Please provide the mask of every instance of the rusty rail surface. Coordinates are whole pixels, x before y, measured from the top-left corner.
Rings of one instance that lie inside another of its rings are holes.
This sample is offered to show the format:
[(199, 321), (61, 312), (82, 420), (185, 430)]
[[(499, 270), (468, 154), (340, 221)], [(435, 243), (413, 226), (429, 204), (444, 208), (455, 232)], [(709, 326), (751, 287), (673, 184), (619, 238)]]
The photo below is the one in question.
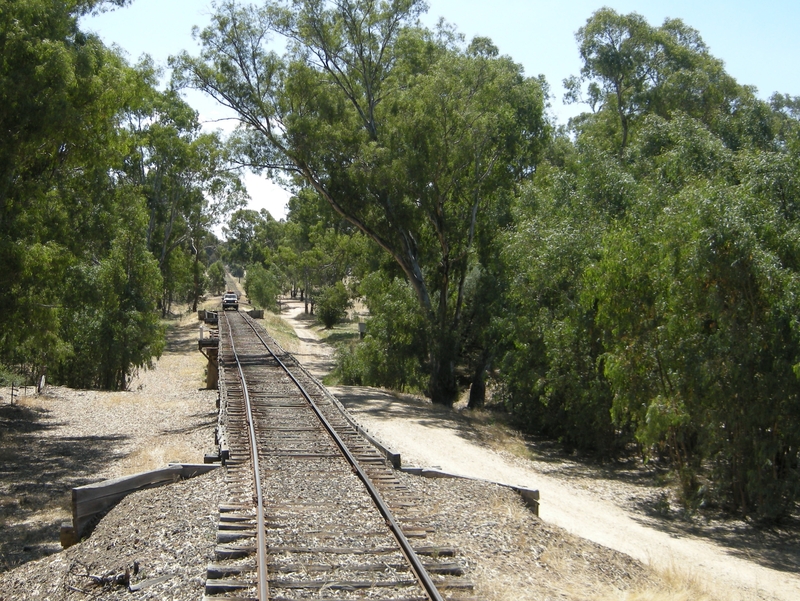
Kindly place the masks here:
[(268, 600), (268, 582), (266, 548), (264, 506), (263, 493), (261, 483), (261, 472), (258, 459), (258, 445), (253, 415), (246, 378), (236, 350), (235, 343), (230, 328), (228, 331), (231, 348), (233, 352), (242, 387), (244, 404), (247, 417), (248, 435), (250, 443), (250, 457), (252, 464), (253, 481), (256, 495), (255, 499), (256, 505), (256, 533), (257, 545), (256, 549), (257, 563), (257, 580), (258, 600)]

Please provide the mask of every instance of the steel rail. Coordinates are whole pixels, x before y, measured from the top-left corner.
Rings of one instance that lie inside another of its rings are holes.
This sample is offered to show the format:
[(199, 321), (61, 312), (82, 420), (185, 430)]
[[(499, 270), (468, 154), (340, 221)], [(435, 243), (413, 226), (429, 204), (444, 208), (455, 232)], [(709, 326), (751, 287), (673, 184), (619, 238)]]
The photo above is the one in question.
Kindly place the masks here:
[(405, 555), (418, 579), (431, 601), (444, 601), (433, 581), (394, 517), (391, 511), (370, 479), (344, 442), (299, 381), (284, 363), (272, 350), (255, 327), (249, 316), (243, 314), (245, 321), (250, 327), (270, 354), (293, 381), (318, 417), (368, 491)]
[(257, 513), (257, 571), (258, 583), (257, 588), (259, 601), (268, 601), (269, 597), (268, 590), (268, 578), (266, 548), (266, 530), (264, 512), (264, 506), (258, 458), (257, 441), (247, 385), (243, 370), (237, 354), (229, 321), (227, 315), (225, 315), (231, 347), (237, 366), (242, 385), (251, 449), (251, 459), (253, 467), (254, 484), (256, 491)]

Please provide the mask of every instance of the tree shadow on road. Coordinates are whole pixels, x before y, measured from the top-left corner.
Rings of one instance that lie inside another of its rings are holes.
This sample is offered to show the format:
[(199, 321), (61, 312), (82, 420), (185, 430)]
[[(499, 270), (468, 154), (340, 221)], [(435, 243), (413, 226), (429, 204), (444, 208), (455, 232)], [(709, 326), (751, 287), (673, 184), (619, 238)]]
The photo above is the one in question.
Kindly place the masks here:
[(736, 517), (714, 508), (689, 512), (670, 499), (669, 491), (662, 489), (662, 493), (656, 499), (648, 498), (638, 500), (632, 513), (635, 520), (649, 527), (666, 533), (675, 538), (688, 537), (697, 537), (714, 543), (732, 556), (756, 563), (767, 568), (790, 573), (797, 573), (800, 565), (800, 513), (797, 508), (778, 524), (762, 524)]

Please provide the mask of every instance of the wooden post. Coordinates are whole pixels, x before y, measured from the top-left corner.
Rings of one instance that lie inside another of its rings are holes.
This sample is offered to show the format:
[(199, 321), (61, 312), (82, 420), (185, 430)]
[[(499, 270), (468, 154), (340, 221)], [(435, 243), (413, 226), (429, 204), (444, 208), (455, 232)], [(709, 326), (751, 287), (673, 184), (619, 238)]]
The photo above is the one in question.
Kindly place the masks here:
[(217, 389), (218, 387), (219, 374), (218, 359), (218, 348), (208, 348), (208, 359), (206, 383), (207, 389)]

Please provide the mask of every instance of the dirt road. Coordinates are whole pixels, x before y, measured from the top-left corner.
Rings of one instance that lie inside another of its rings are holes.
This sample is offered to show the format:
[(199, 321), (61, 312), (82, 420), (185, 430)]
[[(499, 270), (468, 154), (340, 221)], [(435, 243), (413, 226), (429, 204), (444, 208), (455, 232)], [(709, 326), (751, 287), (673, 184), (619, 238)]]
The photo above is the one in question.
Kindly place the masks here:
[[(603, 479), (600, 473), (572, 473), (566, 478), (562, 472), (574, 472), (569, 462), (526, 460), (488, 449), (472, 426), (451, 410), (433, 406), (419, 399), (401, 398), (376, 389), (352, 387), (337, 387), (330, 389), (369, 431), (402, 455), (404, 465), (437, 466), (451, 473), (540, 489), (542, 518), (575, 534), (626, 554), (661, 569), (676, 568), (704, 581), (722, 599), (795, 601), (800, 599), (800, 579), (797, 561), (799, 551), (790, 544), (783, 548), (744, 543), (737, 546), (719, 544), (704, 536), (695, 536), (674, 528), (665, 520), (656, 520), (630, 508), (628, 492), (633, 494), (636, 484)], [(319, 341), (315, 322), (304, 315), (302, 303), (291, 301), (284, 305), (284, 317), (292, 324), (300, 339), (300, 350), (296, 355), (316, 376), (323, 377), (332, 367), (332, 349)]]

